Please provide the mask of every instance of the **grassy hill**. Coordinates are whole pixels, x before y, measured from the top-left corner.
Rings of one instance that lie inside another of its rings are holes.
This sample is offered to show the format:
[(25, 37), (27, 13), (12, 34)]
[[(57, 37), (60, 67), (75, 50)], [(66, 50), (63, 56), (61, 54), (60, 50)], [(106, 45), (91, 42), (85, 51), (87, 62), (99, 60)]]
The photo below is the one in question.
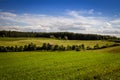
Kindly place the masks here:
[[(94, 50), (77, 52), (75, 51), (67, 51), (57, 52), (59, 51), (53, 52), (14, 52), (0, 53), (0, 79), (3, 80), (43, 80), (83, 80), (95, 80), (93, 79), (102, 80), (119, 80), (120, 78), (120, 54), (116, 54), (113, 52), (109, 53), (109, 49), (111, 50), (112, 49), (117, 50), (115, 49), (120, 49), (120, 47), (116, 47), (112, 48), (105, 49), (99, 50)], [(120, 52), (116, 52), (119, 53), (120, 53)]]
[[(48, 51), (43, 51), (19, 52), (0, 52), (0, 80), (120, 80), (120, 46), (116, 46), (118, 47), (112, 47), (103, 49), (95, 50), (77, 51), (58, 51), (50, 52), (52, 51), (46, 52)], [(61, 45), (66, 45), (85, 44), (85, 46), (92, 46), (96, 44), (102, 45), (107, 44), (112, 44), (115, 42), (111, 42), (99, 40), (61, 40), (45, 38), (0, 38), (0, 45), (6, 46), (23, 45), (27, 44), (32, 42), (38, 45), (40, 45), (45, 42), (47, 43), (51, 43)]]
[(62, 40), (47, 38), (0, 38), (0, 45), (3, 46), (13, 46), (17, 45), (20, 46), (31, 43), (31, 42), (39, 46), (43, 44), (44, 43), (49, 43), (61, 45), (67, 46), (68, 45), (77, 45), (84, 44), (86, 46), (91, 46), (91, 47), (97, 44), (99, 44), (99, 46), (105, 45), (106, 44), (110, 44), (110, 45), (116, 42), (112, 42), (103, 40)]

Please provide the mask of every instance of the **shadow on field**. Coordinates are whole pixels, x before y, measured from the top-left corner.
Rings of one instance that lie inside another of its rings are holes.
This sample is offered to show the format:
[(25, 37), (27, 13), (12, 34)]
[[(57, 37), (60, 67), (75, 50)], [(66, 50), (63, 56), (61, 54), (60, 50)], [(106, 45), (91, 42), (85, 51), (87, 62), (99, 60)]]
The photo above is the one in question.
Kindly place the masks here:
[(116, 47), (113, 47), (108, 49), (107, 52), (112, 53), (120, 53), (120, 46)]

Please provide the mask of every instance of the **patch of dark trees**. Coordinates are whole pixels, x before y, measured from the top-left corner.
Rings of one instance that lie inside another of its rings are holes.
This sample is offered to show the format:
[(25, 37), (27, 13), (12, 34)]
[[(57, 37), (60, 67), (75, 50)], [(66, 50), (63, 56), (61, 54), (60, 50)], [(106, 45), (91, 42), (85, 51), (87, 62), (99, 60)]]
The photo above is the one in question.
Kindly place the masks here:
[(101, 35), (93, 34), (83, 34), (79, 33), (65, 32), (51, 32), (47, 33), (43, 32), (25, 32), (11, 31), (0, 31), (0, 37), (39, 37), (52, 38), (61, 39), (76, 40), (116, 40), (120, 41), (120, 38), (118, 38), (114, 36)]
[(120, 44), (115, 44), (117, 43), (110, 45), (106, 44), (106, 45), (100, 47), (97, 43), (93, 48), (89, 46), (85, 47), (85, 45), (83, 44), (79, 45), (75, 45), (69, 46), (70, 45), (66, 46), (60, 45), (55, 45), (48, 43), (43, 43), (43, 45), (41, 46), (36, 46), (36, 44), (30, 43), (30, 44), (22, 46), (0, 46), (0, 52), (16, 52), (31, 51), (71, 51), (72, 50), (79, 51), (84, 50), (82, 51), (87, 50), (93, 50), (107, 48), (109, 47), (120, 46)]

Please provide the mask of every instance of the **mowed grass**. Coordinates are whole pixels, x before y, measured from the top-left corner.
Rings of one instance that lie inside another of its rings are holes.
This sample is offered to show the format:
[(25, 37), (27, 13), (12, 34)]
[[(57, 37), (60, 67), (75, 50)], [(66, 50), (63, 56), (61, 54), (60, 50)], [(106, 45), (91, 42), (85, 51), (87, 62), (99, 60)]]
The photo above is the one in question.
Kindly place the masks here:
[(118, 47), (102, 49), (100, 50), (94, 50), (77, 52), (75, 51), (67, 51), (57, 52), (59, 51), (53, 52), (34, 52), (10, 52), (0, 53), (0, 80), (95, 80), (120, 80), (120, 56), (119, 51), (115, 52), (115, 53), (110, 50), (118, 50), (120, 49), (119, 45)]
[(37, 45), (38, 46), (40, 46), (44, 43), (49, 43), (61, 45), (67, 46), (68, 45), (79, 45), (83, 44), (87, 47), (88, 46), (92, 47), (97, 44), (99, 44), (99, 46), (102, 46), (108, 44), (110, 45), (115, 43), (113, 42), (102, 40), (62, 40), (47, 38), (0, 38), (0, 46), (15, 46), (15, 45), (19, 46), (23, 46), (23, 45), (31, 43), (31, 42)]

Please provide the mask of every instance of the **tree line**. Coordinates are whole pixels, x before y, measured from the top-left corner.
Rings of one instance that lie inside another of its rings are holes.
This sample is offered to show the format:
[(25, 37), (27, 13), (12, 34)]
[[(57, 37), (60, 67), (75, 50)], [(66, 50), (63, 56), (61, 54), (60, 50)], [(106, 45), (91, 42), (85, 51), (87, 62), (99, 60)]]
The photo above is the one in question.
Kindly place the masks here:
[(84, 50), (82, 51), (87, 50), (93, 50), (107, 48), (107, 47), (120, 46), (120, 44), (115, 44), (117, 43), (110, 45), (107, 44), (100, 47), (99, 44), (94, 45), (94, 47), (90, 47), (90, 46), (85, 47), (85, 45), (84, 44), (78, 45), (70, 45), (72, 46), (68, 45), (67, 46), (59, 45), (55, 45), (48, 43), (43, 43), (42, 46), (36, 46), (36, 44), (30, 43), (30, 44), (22, 46), (0, 46), (0, 52), (15, 52), (30, 51), (37, 51), (35, 50), (44, 51), (71, 51), (72, 50), (79, 51)]
[(66, 32), (47, 32), (49, 33), (41, 32), (25, 32), (11, 31), (0, 31), (0, 37), (38, 37), (53, 38), (59, 39), (63, 39), (67, 40), (65, 39), (72, 40), (120, 40), (120, 38), (118, 38), (114, 36), (101, 35), (93, 34), (82, 34), (78, 33)]

